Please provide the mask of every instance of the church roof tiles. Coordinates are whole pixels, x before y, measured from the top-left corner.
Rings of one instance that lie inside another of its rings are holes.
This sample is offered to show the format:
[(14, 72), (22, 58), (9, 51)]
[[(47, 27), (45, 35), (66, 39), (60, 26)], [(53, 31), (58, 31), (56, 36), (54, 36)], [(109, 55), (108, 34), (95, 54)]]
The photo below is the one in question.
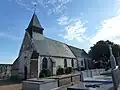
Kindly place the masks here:
[(40, 41), (36, 40), (33, 40), (33, 43), (36, 48), (38, 53), (41, 55), (56, 56), (63, 57), (76, 58), (67, 45), (58, 41), (54, 40), (44, 37), (44, 40), (38, 40)]
[(29, 27), (36, 27), (42, 29), (43, 29), (35, 13), (34, 13), (30, 22)]

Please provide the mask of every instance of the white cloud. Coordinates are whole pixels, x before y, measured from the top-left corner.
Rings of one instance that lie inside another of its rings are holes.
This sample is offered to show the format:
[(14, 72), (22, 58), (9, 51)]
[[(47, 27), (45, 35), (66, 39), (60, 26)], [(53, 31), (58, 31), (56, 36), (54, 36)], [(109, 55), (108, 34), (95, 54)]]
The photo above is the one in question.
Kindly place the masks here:
[(116, 16), (106, 20), (102, 21), (102, 22), (99, 28), (98, 27), (98, 32), (96, 34), (91, 40), (92, 44), (93, 44), (100, 40), (110, 40), (118, 42), (119, 40), (120, 39), (116, 38), (120, 36), (120, 14)]
[[(32, 0), (28, 2), (28, 0), (8, 0), (9, 1), (15, 2), (17, 4), (20, 6), (31, 12), (33, 12), (34, 11), (34, 5), (38, 3), (38, 4), (41, 4), (39, 3), (40, 2), (40, 0), (37, 0), (37, 1), (36, 0)], [(36, 7), (38, 13), (40, 11), (39, 8)], [(41, 1), (43, 1), (41, 0)], [(39, 1), (39, 2), (38, 1)], [(41, 5), (42, 5), (42, 4)]]
[(35, 6), (37, 3), (33, 1), (30, 3), (33, 4)]
[(92, 37), (91, 42), (93, 44), (100, 40), (110, 40), (114, 42), (115, 43), (120, 44), (120, 0), (116, 0), (117, 15), (113, 17), (106, 20), (102, 21), (100, 27), (98, 27), (98, 31), (95, 36)]
[(87, 28), (85, 27), (84, 26), (85, 23), (81, 22), (83, 21), (79, 19), (70, 19), (63, 17), (65, 18), (59, 19), (62, 21), (58, 22), (58, 24), (63, 25), (68, 24), (64, 27), (65, 33), (66, 34), (62, 35), (60, 33), (60, 37), (61, 36), (66, 40), (76, 40), (81, 42), (82, 41), (87, 40), (87, 39), (84, 35), (85, 32)]
[(113, 43), (120, 44), (120, 39), (116, 39), (112, 41), (115, 42)]
[(16, 3), (22, 6), (28, 6), (21, 0), (16, 0)]
[(40, 5), (44, 7), (44, 4), (43, 0), (37, 0), (37, 1)]
[(69, 24), (70, 20), (69, 22), (69, 17), (65, 16), (62, 16), (58, 19), (57, 20), (59, 25), (64, 25)]
[(0, 32), (0, 37), (9, 39), (16, 40), (21, 40), (22, 38), (23, 37), (19, 37), (12, 35), (11, 35), (7, 33)]
[(23, 0), (15, 0), (15, 2), (19, 5), (23, 7), (29, 11), (33, 11), (33, 7), (32, 9), (31, 6)]
[[(48, 0), (47, 2), (44, 2), (44, 6), (47, 7), (49, 10), (48, 14), (51, 14), (51, 13), (60, 13), (60, 14), (63, 14), (63, 12), (66, 10), (67, 7), (66, 6), (67, 4), (70, 3), (72, 0)], [(50, 7), (49, 7), (50, 6)], [(51, 6), (52, 6), (52, 7)], [(50, 8), (51, 7), (51, 8)]]
[[(33, 13), (33, 3), (36, 3), (37, 5), (37, 7), (40, 5), (44, 8), (47, 8), (48, 12), (48, 14), (56, 13), (60, 13), (63, 14), (63, 13), (67, 7), (66, 8), (66, 4), (67, 4), (73, 0), (9, 0), (7, 1), (12, 1), (17, 3), (19, 5), (23, 7), (29, 11), (32, 11)], [(38, 8), (37, 8), (37, 12), (40, 12), (39, 8)]]
[(65, 26), (66, 35), (63, 37), (66, 39), (71, 40), (75, 39), (80, 40), (80, 36), (81, 38), (83, 34), (86, 30), (86, 27), (85, 29), (84, 25), (81, 20), (77, 20), (79, 21), (76, 21), (66, 27)]

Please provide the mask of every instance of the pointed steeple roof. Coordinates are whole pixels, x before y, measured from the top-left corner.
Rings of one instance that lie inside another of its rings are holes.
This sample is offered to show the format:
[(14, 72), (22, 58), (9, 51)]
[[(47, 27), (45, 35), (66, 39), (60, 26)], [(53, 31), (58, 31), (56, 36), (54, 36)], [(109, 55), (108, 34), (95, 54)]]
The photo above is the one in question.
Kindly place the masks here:
[(35, 13), (34, 13), (30, 22), (29, 27), (34, 27), (44, 30), (41, 25)]

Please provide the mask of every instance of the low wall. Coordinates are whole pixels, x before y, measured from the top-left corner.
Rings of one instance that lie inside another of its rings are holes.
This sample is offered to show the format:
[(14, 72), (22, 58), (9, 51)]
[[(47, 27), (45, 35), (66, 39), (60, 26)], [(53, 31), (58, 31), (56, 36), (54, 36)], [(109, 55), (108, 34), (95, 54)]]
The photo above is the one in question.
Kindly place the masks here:
[(81, 73), (77, 74), (72, 75), (71, 79), (72, 78), (71, 82), (76, 82), (81, 81), (81, 74), (79, 74)]
[(94, 69), (90, 70), (86, 70), (81, 72), (81, 73), (83, 77), (83, 78), (88, 77), (92, 77), (98, 75), (99, 75), (105, 71), (104, 69)]
[(80, 78), (81, 74), (79, 73), (77, 74), (71, 74), (65, 75), (55, 76), (44, 78), (38, 79), (32, 78), (34, 79), (29, 79), (25, 81), (23, 81), (22, 88), (22, 90), (52, 90), (50, 89), (57, 90), (63, 90), (63, 88), (69, 85), (74, 82), (74, 83), (80, 81)]
[(58, 87), (59, 87), (70, 84), (73, 82), (77, 82), (81, 80), (81, 74), (79, 73), (75, 74), (73, 74), (63, 75), (50, 77), (48, 79), (50, 78), (51, 79), (56, 79), (58, 82)]
[(87, 70), (83, 71), (80, 73), (72, 74), (64, 75), (49, 77), (49, 78), (53, 79), (57, 79), (58, 83), (58, 87), (59, 87), (70, 84), (73, 82), (83, 81), (84, 79), (84, 78), (88, 77), (92, 77), (98, 75), (99, 75), (104, 72), (104, 69), (94, 69), (90, 70)]
[(58, 87), (66, 85), (71, 84), (71, 77), (67, 76), (69, 77), (63, 77), (58, 79)]
[[(87, 70), (80, 72), (82, 73), (71, 74), (65, 75), (53, 76), (41, 79), (39, 80), (43, 80), (45, 82), (47, 82), (47, 83), (42, 84), (44, 83), (38, 80), (34, 80), (34, 79), (30, 81), (30, 80), (23, 82), (23, 87), (25, 88), (22, 90), (31, 90), (29, 89), (24, 89), (26, 88), (32, 87), (35, 86), (35, 87), (31, 89), (33, 90), (34, 89), (35, 90), (39, 90), (37, 89), (34, 88), (40, 88), (41, 86), (42, 89), (38, 89), (40, 90), (50, 90), (50, 88), (46, 88), (51, 86), (51, 89), (53, 88), (52, 86), (54, 86), (54, 88), (61, 87), (63, 87), (63, 86), (72, 84), (74, 82), (82, 81), (83, 79), (83, 78), (87, 77), (91, 77), (97, 75), (101, 75), (99, 74), (104, 72), (104, 70), (102, 69), (97, 69), (95, 70)], [(51, 81), (49, 80), (52, 80), (53, 78), (53, 81)], [(50, 81), (51, 82), (48, 82), (46, 81)], [(56, 82), (53, 82), (54, 81)]]
[(54, 88), (57, 88), (57, 81), (52, 79), (31, 79), (29, 80), (23, 81), (22, 86), (22, 90), (50, 90)]

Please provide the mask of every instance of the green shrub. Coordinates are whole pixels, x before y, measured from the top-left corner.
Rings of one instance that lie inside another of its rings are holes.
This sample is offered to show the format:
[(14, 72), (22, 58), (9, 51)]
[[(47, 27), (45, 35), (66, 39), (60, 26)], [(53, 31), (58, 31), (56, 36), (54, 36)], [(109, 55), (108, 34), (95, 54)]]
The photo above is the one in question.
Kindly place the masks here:
[(86, 69), (83, 67), (81, 67), (81, 71), (84, 71)]
[(59, 64), (57, 67), (57, 71), (59, 68), (62, 68)]
[(39, 75), (39, 78), (41, 78), (45, 77), (45, 74), (43, 70), (42, 70)]
[(59, 66), (56, 73), (57, 75), (61, 75), (64, 74), (64, 69)]
[(46, 74), (47, 77), (51, 76), (52, 74), (51, 70), (47, 69)]
[(46, 77), (48, 77), (52, 75), (51, 71), (48, 69), (43, 69), (45, 70), (41, 70), (39, 77), (41, 78)]
[(69, 74), (72, 73), (72, 67), (69, 67), (65, 68), (65, 74)]

